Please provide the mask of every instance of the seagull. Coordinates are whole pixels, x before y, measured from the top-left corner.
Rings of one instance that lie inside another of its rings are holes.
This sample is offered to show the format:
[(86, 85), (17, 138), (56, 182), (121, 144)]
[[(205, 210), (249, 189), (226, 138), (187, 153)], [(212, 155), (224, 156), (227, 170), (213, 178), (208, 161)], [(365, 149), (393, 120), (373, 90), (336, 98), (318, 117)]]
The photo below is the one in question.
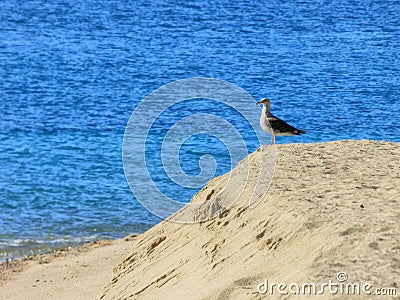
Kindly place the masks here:
[(288, 124), (284, 121), (274, 116), (270, 111), (270, 100), (266, 98), (262, 98), (259, 102), (255, 103), (258, 105), (262, 103), (263, 107), (260, 119), (260, 123), (261, 127), (264, 131), (269, 133), (273, 135), (274, 143), (275, 141), (275, 136), (289, 136), (305, 134), (306, 131), (298, 129)]

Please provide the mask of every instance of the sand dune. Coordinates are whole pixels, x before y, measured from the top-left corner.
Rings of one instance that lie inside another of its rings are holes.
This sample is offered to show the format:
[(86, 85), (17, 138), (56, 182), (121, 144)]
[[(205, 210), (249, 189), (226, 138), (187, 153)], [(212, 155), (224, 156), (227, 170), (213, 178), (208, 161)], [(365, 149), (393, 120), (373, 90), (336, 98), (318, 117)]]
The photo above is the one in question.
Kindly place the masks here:
[[(115, 267), (113, 276), (109, 267), (96, 269), (100, 280), (96, 280), (96, 276), (88, 277), (84, 267), (80, 268), (82, 278), (92, 278), (92, 283), (104, 287), (104, 278), (113, 278), (106, 288), (86, 293), (81, 299), (93, 299), (98, 295), (102, 299), (268, 299), (281, 296), (275, 285), (272, 296), (270, 288), (265, 296), (257, 290), (265, 291), (265, 282), (290, 285), (296, 291), (293, 284), (314, 283), (318, 292), (322, 285), (329, 282), (338, 283), (337, 274), (344, 271), (349, 278), (343, 283), (370, 284), (369, 292), (375, 293), (377, 288), (398, 288), (400, 271), (400, 147), (397, 143), (366, 141), (337, 141), (327, 143), (278, 145), (276, 151), (276, 170), (268, 193), (255, 208), (249, 209), (249, 200), (255, 184), (255, 179), (265, 158), (265, 152), (260, 149), (249, 156), (251, 171), (245, 189), (242, 194), (232, 186), (226, 195), (240, 194), (239, 199), (227, 210), (214, 219), (195, 224), (179, 224), (165, 221), (155, 226), (130, 243), (124, 259)], [(40, 270), (27, 268), (0, 288), (0, 297), (8, 295), (7, 299), (14, 299), (9, 289), (23, 289), (28, 275), (32, 278), (42, 273), (52, 274), (59, 263), (57, 257)], [(214, 179), (191, 200), (198, 203), (212, 200), (224, 187), (229, 174)], [(105, 250), (95, 260), (89, 259), (92, 255), (79, 256), (79, 263), (93, 265), (107, 257), (114, 256), (115, 252)], [(77, 276), (75, 282), (70, 280), (61, 284), (64, 290), (72, 290), (77, 294), (76, 286), (81, 277)], [(325, 292), (319, 299), (343, 298), (343, 294), (332, 295), (325, 287)], [(240, 181), (243, 164), (239, 164), (232, 172), (239, 175), (231, 177)], [(52, 289), (52, 284), (42, 284), (43, 296)], [(361, 291), (359, 298), (374, 299)], [(287, 295), (282, 298), (291, 298), (291, 291), (286, 286)], [(122, 247), (116, 243), (113, 251)], [(83, 286), (88, 285), (88, 281), (82, 281)], [(71, 260), (63, 265), (73, 264)], [(295, 296), (299, 300), (305, 296)]]
[[(275, 175), (269, 192), (256, 208), (248, 209), (248, 203), (254, 178), (250, 177), (248, 186), (235, 204), (217, 218), (197, 224), (182, 225), (164, 221), (141, 235), (131, 252), (115, 269), (115, 276), (101, 298), (108, 299), (254, 299), (261, 298), (256, 287), (266, 279), (270, 282), (287, 284), (312, 282), (319, 285), (329, 281), (340, 283), (336, 277), (339, 272), (345, 272), (348, 276), (346, 283), (370, 283), (373, 287), (366, 291), (374, 292), (376, 287), (384, 288), (397, 287), (400, 273), (400, 209), (400, 146), (396, 143), (365, 141), (339, 141), (330, 143), (283, 145), (277, 146), (277, 162)], [(194, 197), (193, 201), (205, 201), (212, 192), (223, 188), (228, 174), (213, 180)], [(261, 150), (249, 156), (254, 177), (263, 157)], [(329, 299), (334, 296), (326, 291), (323, 297)], [(240, 165), (231, 172), (241, 172)], [(361, 293), (361, 297), (370, 297)]]

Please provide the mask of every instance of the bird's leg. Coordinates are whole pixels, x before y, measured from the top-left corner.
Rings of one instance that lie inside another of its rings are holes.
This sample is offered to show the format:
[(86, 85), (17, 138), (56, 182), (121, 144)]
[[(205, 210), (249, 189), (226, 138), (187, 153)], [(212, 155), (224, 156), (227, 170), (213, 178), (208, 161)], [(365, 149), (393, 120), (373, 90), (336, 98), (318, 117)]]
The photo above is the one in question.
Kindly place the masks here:
[(275, 135), (272, 134), (272, 140), (270, 141), (270, 145), (273, 145), (275, 142)]

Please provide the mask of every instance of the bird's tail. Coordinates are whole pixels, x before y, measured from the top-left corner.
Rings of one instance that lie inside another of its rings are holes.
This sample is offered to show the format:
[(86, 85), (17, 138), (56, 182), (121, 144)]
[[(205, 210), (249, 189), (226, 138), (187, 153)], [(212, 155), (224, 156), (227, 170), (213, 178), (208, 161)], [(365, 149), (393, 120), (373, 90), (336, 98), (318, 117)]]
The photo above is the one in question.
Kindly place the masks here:
[(308, 133), (304, 130), (296, 130), (295, 134), (298, 135), (305, 134)]

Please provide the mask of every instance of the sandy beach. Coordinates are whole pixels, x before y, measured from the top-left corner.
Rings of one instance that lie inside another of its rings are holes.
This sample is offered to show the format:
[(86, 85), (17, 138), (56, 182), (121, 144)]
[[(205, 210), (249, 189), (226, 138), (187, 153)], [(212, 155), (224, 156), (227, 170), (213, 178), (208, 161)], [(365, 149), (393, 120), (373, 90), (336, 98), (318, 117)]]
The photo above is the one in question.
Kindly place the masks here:
[(4, 263), (0, 266), (0, 299), (94, 299), (101, 294), (103, 289), (112, 280), (113, 269), (132, 247), (135, 242), (135, 237), (131, 236), (123, 239), (119, 239), (114, 241), (103, 241), (90, 243), (64, 251), (60, 250), (50, 253), (17, 260), (8, 264)]
[[(306, 144), (285, 144), (276, 146), (276, 169), (270, 189), (255, 208), (249, 209), (249, 200), (254, 187), (254, 178), (258, 175), (264, 152), (260, 149), (249, 156), (251, 171), (243, 192), (230, 189), (229, 195), (240, 194), (238, 200), (216, 218), (199, 223), (181, 224), (164, 221), (139, 236), (113, 241), (107, 241), (63, 253), (39, 257), (1, 268), (0, 299), (245, 299), (304, 298), (304, 295), (293, 295), (288, 286), (292, 284), (314, 283), (318, 291), (327, 282), (357, 284), (362, 288), (369, 285), (366, 291), (361, 290), (356, 299), (374, 299), (378, 293), (400, 293), (400, 209), (400, 143), (361, 140)], [(234, 170), (209, 182), (191, 201), (198, 203), (209, 201), (223, 189), (230, 175), (236, 174), (235, 180), (240, 180), (243, 171), (240, 163)], [(334, 294), (325, 289), (318, 299), (343, 299), (346, 294)], [(280, 292), (276, 288), (281, 283), (287, 286)], [(277, 284), (271, 290), (270, 283)]]

